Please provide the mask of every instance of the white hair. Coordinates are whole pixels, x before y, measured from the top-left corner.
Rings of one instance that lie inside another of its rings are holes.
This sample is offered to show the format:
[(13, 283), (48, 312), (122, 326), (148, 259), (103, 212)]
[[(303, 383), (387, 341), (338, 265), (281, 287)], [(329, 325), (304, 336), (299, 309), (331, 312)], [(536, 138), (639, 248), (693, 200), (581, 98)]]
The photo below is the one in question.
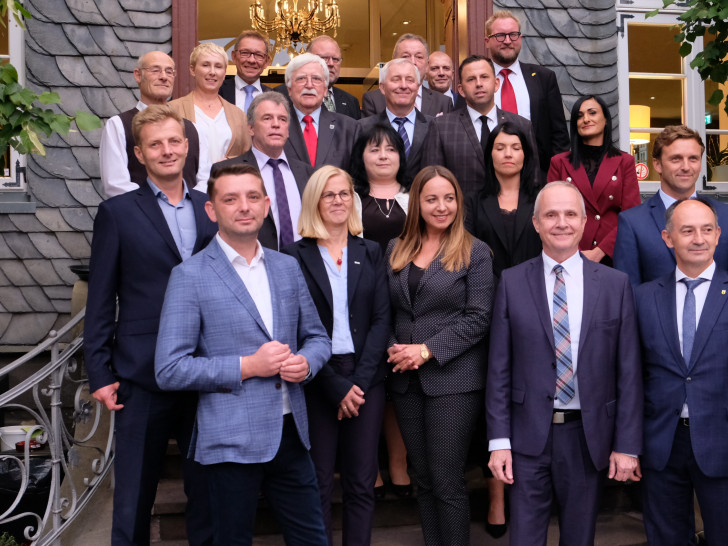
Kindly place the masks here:
[(329, 76), (328, 67), (323, 59), (317, 55), (310, 53), (304, 53), (297, 56), (292, 59), (287, 66), (285, 74), (285, 83), (288, 88), (290, 88), (292, 83), (293, 73), (295, 72), (304, 66), (311, 63), (318, 63), (322, 70), (322, 75), (325, 81), (326, 87), (328, 87), (329, 81)]
[(418, 69), (409, 59), (401, 58), (395, 58), (386, 63), (380, 70), (379, 79), (380, 82), (385, 81), (390, 67), (397, 64), (408, 63), (414, 68), (416, 79), (418, 84), (421, 84), (421, 76)]
[(583, 197), (580, 191), (573, 183), (566, 181), (554, 181), (547, 184), (539, 191), (534, 204), (534, 217), (538, 217), (540, 208), (540, 204), (542, 196), (546, 189), (558, 186), (566, 187), (573, 190), (577, 194), (580, 205), (581, 205), (582, 217), (586, 217), (585, 205)]

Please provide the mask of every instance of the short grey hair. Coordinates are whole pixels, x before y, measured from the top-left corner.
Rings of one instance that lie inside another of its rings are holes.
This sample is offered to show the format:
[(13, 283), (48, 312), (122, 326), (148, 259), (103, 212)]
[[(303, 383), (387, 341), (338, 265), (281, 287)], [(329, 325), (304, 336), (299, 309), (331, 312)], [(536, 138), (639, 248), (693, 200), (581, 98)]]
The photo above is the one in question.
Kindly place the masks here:
[(402, 42), (411, 40), (420, 42), (424, 47), (426, 51), (428, 58), (430, 53), (428, 44), (424, 37), (416, 34), (410, 33), (405, 33), (399, 37), (395, 44), (393, 51), (392, 57), (396, 59), (399, 47)]
[(419, 70), (412, 62), (407, 59), (401, 58), (396, 58), (386, 63), (380, 70), (379, 82), (385, 81), (390, 67), (397, 64), (408, 63), (414, 70), (415, 74), (418, 84), (421, 84), (421, 80), (422, 76), (419, 72)]
[(566, 187), (573, 190), (578, 196), (579, 202), (581, 206), (582, 217), (586, 217), (585, 203), (582, 195), (578, 188), (573, 183), (566, 181), (554, 181), (547, 184), (539, 191), (534, 204), (534, 217), (538, 217), (540, 209), (540, 204), (542, 197), (542, 195), (546, 189), (558, 186)]
[(673, 222), (672, 222), (675, 209), (684, 202), (691, 201), (699, 202), (709, 208), (713, 215), (716, 227), (719, 227), (717, 211), (710, 201), (701, 197), (695, 198), (685, 198), (677, 200), (667, 209), (665, 214), (666, 226), (665, 230), (669, 233), (672, 232), (673, 226)]
[(291, 117), (289, 102), (287, 98), (283, 94), (276, 91), (268, 91), (259, 94), (253, 99), (248, 108), (247, 113), (247, 120), (248, 126), (253, 126), (256, 121), (256, 116), (257, 108), (261, 102), (266, 101), (272, 102), (279, 105), (283, 105), (289, 118)]
[(285, 84), (289, 89), (291, 86), (293, 74), (295, 72), (304, 66), (311, 63), (318, 63), (322, 70), (322, 75), (325, 81), (326, 86), (328, 87), (329, 81), (329, 76), (328, 67), (323, 59), (317, 55), (310, 53), (304, 53), (293, 58), (289, 63), (286, 69), (285, 76)]

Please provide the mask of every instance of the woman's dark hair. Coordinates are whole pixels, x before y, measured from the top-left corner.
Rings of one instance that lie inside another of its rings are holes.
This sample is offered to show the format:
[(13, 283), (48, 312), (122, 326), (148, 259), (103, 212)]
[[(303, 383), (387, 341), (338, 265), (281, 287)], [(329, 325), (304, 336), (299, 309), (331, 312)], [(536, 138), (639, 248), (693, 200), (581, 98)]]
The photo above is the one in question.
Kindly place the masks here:
[(527, 136), (519, 126), (511, 122), (507, 121), (498, 125), (490, 132), (484, 153), (486, 166), (485, 181), (482, 191), (484, 195), (497, 196), (500, 192), (501, 188), (491, 159), (496, 137), (501, 133), (517, 136), (519, 138), (524, 155), (523, 167), (520, 174), (520, 189), (527, 197), (530, 202), (534, 201), (537, 194), (541, 188), (537, 169), (539, 169), (538, 161), (529, 143)]
[(363, 158), (363, 154), (366, 147), (371, 144), (379, 146), (388, 141), (398, 152), (400, 163), (396, 175), (396, 179), (405, 190), (409, 189), (411, 181), (406, 180), (406, 159), (403, 141), (397, 131), (387, 124), (378, 123), (363, 131), (354, 145), (352, 151), (349, 172), (354, 182), (355, 191), (362, 197), (369, 195), (369, 182)]
[(574, 104), (571, 111), (570, 127), (571, 143), (569, 159), (572, 165), (576, 170), (580, 167), (584, 153), (584, 144), (581, 137), (578, 133), (577, 124), (580, 108), (585, 101), (592, 99), (596, 101), (602, 110), (605, 120), (604, 137), (600, 152), (600, 158), (618, 156), (621, 152), (612, 144), (612, 122), (611, 115), (607, 106), (603, 99), (595, 95), (587, 95), (579, 98)]

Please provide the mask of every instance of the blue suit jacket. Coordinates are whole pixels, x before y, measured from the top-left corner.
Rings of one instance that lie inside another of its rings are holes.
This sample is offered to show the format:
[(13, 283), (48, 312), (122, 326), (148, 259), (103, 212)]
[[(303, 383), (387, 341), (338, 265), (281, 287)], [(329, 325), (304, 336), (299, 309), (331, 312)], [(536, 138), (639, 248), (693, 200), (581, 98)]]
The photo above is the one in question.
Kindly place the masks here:
[[(534, 457), (543, 452), (550, 431), (556, 382), (556, 363), (552, 324), (548, 308), (542, 255), (512, 268), (504, 270), (496, 294), (490, 341), (489, 364), (486, 385), (486, 411), (488, 439), (510, 438), (512, 451)], [(632, 291), (626, 275), (583, 257), (583, 310), (576, 375), (578, 382), (584, 431), (591, 460), (598, 470), (606, 469), (611, 451), (636, 455), (642, 452), (642, 379)]]
[(644, 444), (643, 463), (646, 467), (661, 470), (665, 468), (672, 449), (675, 432), (683, 405), (687, 401), (690, 419), (690, 436), (695, 459), (701, 471), (710, 477), (728, 477), (728, 404), (725, 397), (728, 389), (728, 272), (716, 269), (700, 318), (689, 364), (685, 363), (679, 344), (676, 307), (675, 272), (637, 288), (635, 293), (642, 346), (645, 400), (644, 407)]
[[(154, 353), (165, 290), (172, 270), (182, 259), (154, 194), (146, 183), (139, 188), (101, 203), (95, 219), (91, 252), (89, 284), (84, 331), (85, 360), (92, 392), (121, 379), (134, 382), (149, 390), (158, 390), (154, 375)], [(203, 249), (217, 232), (217, 224), (211, 222), (204, 210), (207, 195), (191, 189), (190, 194), (194, 208), (197, 234), (193, 252)], [(116, 315), (117, 295), (119, 304), (118, 319)]]
[[(292, 258), (264, 248), (264, 259), (270, 287), (273, 312), (274, 332), (268, 332), (248, 291), (217, 242), (213, 240), (206, 249), (173, 270), (166, 293), (158, 339), (155, 365), (157, 381), (164, 390), (200, 390), (197, 417), (191, 450), (194, 459), (204, 465), (224, 462), (255, 463), (271, 461), (280, 446), (283, 424), (280, 376), (256, 377), (241, 381), (240, 357), (254, 354), (261, 345), (273, 340), (289, 345), (291, 351), (306, 357), (314, 375), (331, 356), (331, 343), (322, 325), (297, 262)], [(309, 448), (305, 400), (301, 383), (287, 383), (292, 412), (302, 443)]]
[[(668, 248), (662, 239), (661, 233), (665, 228), (665, 207), (658, 192), (653, 197), (644, 203), (619, 214), (617, 235), (613, 257), (614, 267), (628, 274), (633, 287), (666, 275), (675, 270), (676, 264), (673, 250)], [(719, 269), (728, 269), (728, 205), (708, 198), (718, 213), (718, 222), (723, 229), (714, 258)]]

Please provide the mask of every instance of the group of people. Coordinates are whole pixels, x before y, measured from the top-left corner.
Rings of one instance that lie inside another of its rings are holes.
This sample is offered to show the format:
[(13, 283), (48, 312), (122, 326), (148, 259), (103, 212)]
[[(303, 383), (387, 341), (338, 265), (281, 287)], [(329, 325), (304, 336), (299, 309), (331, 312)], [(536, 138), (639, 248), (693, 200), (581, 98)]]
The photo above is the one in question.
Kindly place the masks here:
[[(134, 73), (141, 94), (137, 107), (106, 122), (100, 153), (103, 186), (110, 198), (99, 206), (94, 226), (85, 327), (86, 363), (92, 395), (117, 415), (112, 544), (149, 544), (150, 515), (168, 441), (175, 436), (183, 454), (189, 544), (251, 544), (259, 493), (270, 502), (288, 544), (333, 545), (332, 499), (336, 472), (343, 490), (343, 544), (370, 544), (376, 495), (385, 488), (377, 447), (383, 430), (389, 456), (389, 489), (404, 497), (416, 492), (425, 544), (469, 544), (470, 512), (464, 474), (472, 444), (481, 444), (490, 500), (486, 530), (497, 539), (509, 529), (511, 545), (545, 544), (552, 504), (558, 509), (562, 545), (592, 545), (603, 479), (643, 481), (645, 528), (651, 545), (691, 544), (695, 533), (693, 489), (697, 494), (710, 545), (727, 543), (728, 525), (720, 510), (728, 499), (728, 433), (722, 394), (728, 387), (725, 296), (728, 279), (728, 242), (719, 234), (728, 206), (695, 195), (704, 147), (699, 135), (685, 126), (667, 127), (653, 143), (653, 164), (662, 181), (657, 195), (642, 205), (632, 156), (613, 147), (610, 110), (600, 96), (582, 96), (572, 107), (569, 133), (554, 73), (518, 60), (522, 39), (519, 20), (509, 12), (497, 12), (486, 22), (488, 57), (471, 55), (460, 64), (458, 89), (452, 90), (453, 62), (414, 34), (403, 34), (380, 74), (380, 88), (364, 94), (362, 102), (335, 86), (343, 60), (337, 42), (321, 35), (286, 67), (285, 84), (272, 91), (259, 80), (271, 57), (267, 38), (253, 31), (242, 32), (232, 51), (238, 74), (225, 79), (226, 51), (212, 43), (198, 45), (189, 59), (196, 86), (190, 94), (167, 104), (177, 71), (169, 55), (154, 51), (142, 56)], [(506, 518), (505, 484), (510, 484), (510, 524)]]

